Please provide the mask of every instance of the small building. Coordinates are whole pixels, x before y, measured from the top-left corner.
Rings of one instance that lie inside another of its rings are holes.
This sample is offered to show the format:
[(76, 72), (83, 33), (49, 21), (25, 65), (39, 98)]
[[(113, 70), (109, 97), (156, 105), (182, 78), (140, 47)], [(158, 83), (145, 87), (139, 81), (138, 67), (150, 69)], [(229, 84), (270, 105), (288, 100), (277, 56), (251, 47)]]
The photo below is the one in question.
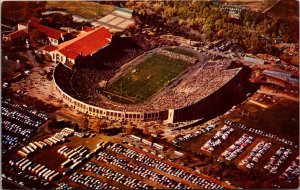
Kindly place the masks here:
[(20, 41), (26, 41), (24, 40), (28, 37), (28, 33), (27, 29), (23, 29), (21, 30), (15, 31), (6, 35), (4, 34), (2, 38), (3, 41), (8, 42), (12, 42), (17, 40)]
[(264, 70), (263, 73), (264, 74), (267, 76), (275, 78), (282, 80), (287, 81), (290, 83), (297, 85), (299, 85), (299, 78), (294, 77), (291, 73), (285, 72), (276, 71), (268, 70)]
[(28, 23), (18, 23), (17, 28), (18, 32), (20, 30), (28, 29)]

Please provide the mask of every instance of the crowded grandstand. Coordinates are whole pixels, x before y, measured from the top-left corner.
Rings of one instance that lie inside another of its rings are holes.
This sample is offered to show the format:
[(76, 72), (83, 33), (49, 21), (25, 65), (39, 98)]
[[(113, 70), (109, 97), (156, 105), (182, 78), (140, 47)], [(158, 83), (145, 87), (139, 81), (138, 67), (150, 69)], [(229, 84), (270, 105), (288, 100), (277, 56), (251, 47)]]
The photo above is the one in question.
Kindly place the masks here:
[[(210, 57), (203, 53), (195, 53), (194, 57), (172, 52), (166, 50), (176, 44), (164, 40), (151, 38), (148, 40), (141, 36), (134, 36), (136, 37), (126, 38), (117, 37), (117, 39), (113, 39), (110, 45), (103, 49), (98, 53), (87, 59), (82, 63), (75, 64), (71, 69), (60, 63), (56, 68), (54, 74), (55, 82), (60, 90), (77, 101), (80, 101), (87, 105), (104, 109), (122, 112), (143, 113), (155, 113), (155, 118), (161, 118), (156, 114), (171, 109), (178, 109), (195, 104), (204, 98), (215, 92), (236, 76), (241, 70), (241, 68), (230, 68), (231, 61), (227, 59), (221, 59), (214, 61), (210, 60)], [(109, 83), (115, 76), (122, 75), (123, 69), (128, 67), (132, 69), (132, 64), (139, 64), (130, 61), (140, 57), (142, 59), (145, 54), (149, 54), (149, 52), (171, 57), (171, 58), (187, 62), (192, 65), (181, 75), (164, 85), (164, 87), (148, 99), (142, 102), (138, 102), (135, 104), (125, 104), (114, 101), (104, 94), (105, 86), (100, 85)], [(197, 52), (189, 49), (190, 52)], [(68, 102), (72, 105), (72, 102)]]

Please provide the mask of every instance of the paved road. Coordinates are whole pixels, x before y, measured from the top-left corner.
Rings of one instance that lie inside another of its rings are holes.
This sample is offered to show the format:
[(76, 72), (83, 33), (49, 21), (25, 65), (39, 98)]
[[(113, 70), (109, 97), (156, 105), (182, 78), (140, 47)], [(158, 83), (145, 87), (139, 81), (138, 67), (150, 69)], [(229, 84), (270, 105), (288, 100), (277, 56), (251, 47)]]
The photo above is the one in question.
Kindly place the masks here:
[(13, 30), (15, 28), (10, 26), (3, 24), (0, 25), (8, 28), (9, 28)]
[[(15, 186), (17, 190), (18, 189), (31, 190), (31, 189), (19, 184), (20, 183), (17, 183), (13, 181), (9, 180), (5, 178), (2, 178), (3, 181), (2, 180), (2, 186), (3, 190), (5, 188), (10, 188), (14, 187), (15, 189)], [(3, 187), (3, 183), (4, 182), (8, 183), (8, 187), (4, 186)]]
[(33, 55), (31, 50), (27, 50), (26, 52), (27, 54), (27, 58), (35, 65), (33, 66), (38, 66), (38, 63), (36, 61), (34, 56)]

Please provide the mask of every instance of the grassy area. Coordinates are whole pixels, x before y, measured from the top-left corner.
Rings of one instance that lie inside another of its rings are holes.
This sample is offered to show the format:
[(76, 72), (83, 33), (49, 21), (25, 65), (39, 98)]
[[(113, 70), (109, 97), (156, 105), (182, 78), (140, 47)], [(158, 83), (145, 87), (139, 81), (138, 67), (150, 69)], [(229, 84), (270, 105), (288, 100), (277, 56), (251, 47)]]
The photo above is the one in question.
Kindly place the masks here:
[(165, 50), (179, 54), (181, 54), (192, 57), (196, 57), (195, 54), (190, 51), (179, 48), (165, 48)]
[(53, 7), (62, 8), (66, 9), (66, 10), (72, 14), (77, 15), (90, 19), (95, 19), (106, 15), (115, 9), (114, 8), (114, 7), (110, 5), (106, 5), (97, 3), (96, 2), (76, 1), (71, 1), (73, 2), (67, 1), (48, 1), (46, 7), (47, 8)]
[[(111, 84), (106, 88), (106, 94), (111, 100), (122, 103), (134, 103), (141, 102), (146, 100), (157, 92), (164, 87), (164, 86), (177, 77), (186, 70), (190, 65), (186, 62), (179, 60), (172, 59), (167, 56), (155, 53), (139, 64), (134, 68), (130, 70), (123, 75)], [(136, 72), (132, 71), (136, 70)]]

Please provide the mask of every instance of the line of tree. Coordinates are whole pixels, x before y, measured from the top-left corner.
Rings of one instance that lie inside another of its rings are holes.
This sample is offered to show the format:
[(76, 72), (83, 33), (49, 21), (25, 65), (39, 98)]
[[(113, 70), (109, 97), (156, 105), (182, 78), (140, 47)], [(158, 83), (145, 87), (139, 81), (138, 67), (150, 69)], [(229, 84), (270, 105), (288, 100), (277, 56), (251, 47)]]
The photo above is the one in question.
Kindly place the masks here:
[(18, 22), (27, 22), (27, 20), (31, 17), (40, 17), (43, 10), (44, 11), (45, 10), (47, 2), (45, 1), (4, 1), (2, 4), (2, 19), (15, 23)]
[[(298, 42), (298, 24), (291, 24), (288, 20), (284, 19), (270, 17), (265, 14), (247, 9), (241, 9), (240, 18), (236, 19), (230, 17), (228, 12), (221, 9), (218, 3), (209, 1), (129, 1), (125, 3), (126, 7), (134, 10), (134, 17), (140, 22), (142, 27), (152, 26), (158, 28), (157, 32), (160, 32), (159, 28), (168, 32), (190, 38), (196, 40), (204, 40), (211, 41), (223, 38), (229, 39), (239, 43), (247, 47), (250, 52), (259, 52), (263, 51), (262, 47), (268, 43), (272, 43), (272, 39), (276, 37), (281, 38), (283, 42)], [(268, 37), (269, 41), (263, 41), (259, 39), (262, 36)]]

